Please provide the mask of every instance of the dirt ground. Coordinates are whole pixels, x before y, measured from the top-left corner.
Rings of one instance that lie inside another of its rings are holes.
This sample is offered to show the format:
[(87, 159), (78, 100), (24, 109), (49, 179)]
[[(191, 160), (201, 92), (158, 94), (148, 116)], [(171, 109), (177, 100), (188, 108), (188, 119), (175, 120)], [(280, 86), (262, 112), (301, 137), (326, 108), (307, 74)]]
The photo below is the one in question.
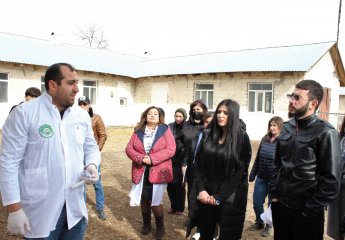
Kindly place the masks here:
[[(89, 212), (89, 223), (85, 240), (109, 240), (107, 239), (121, 240), (154, 239), (153, 233), (147, 236), (140, 235), (140, 230), (142, 221), (139, 207), (129, 207), (129, 201), (128, 194), (131, 187), (131, 162), (127, 157), (124, 150), (127, 143), (133, 130), (132, 128), (125, 128), (111, 127), (107, 129), (108, 139), (102, 152), (102, 177), (105, 195), (105, 210), (107, 217), (106, 221), (99, 220), (95, 212), (95, 196), (93, 188), (89, 186), (87, 190), (87, 205)], [(182, 216), (169, 215), (165, 213), (170, 206), (167, 194), (165, 194), (164, 201), (165, 218), (166, 234), (164, 239), (169, 240), (174, 240), (185, 239), (185, 229), (183, 225), (187, 217), (186, 212)], [(273, 236), (265, 238), (260, 236), (260, 231), (248, 231), (247, 229), (255, 220), (255, 216), (252, 204), (253, 184), (251, 182), (248, 197), (248, 203), (245, 224), (242, 239), (247, 240), (254, 240), (263, 239), (272, 240)], [(6, 232), (7, 213), (4, 208), (0, 208), (0, 240), (7, 239), (11, 240), (23, 238), (10, 237)], [(257, 151), (258, 145), (258, 141), (252, 141), (253, 154), (252, 163)], [(329, 239), (325, 235), (325, 239)]]

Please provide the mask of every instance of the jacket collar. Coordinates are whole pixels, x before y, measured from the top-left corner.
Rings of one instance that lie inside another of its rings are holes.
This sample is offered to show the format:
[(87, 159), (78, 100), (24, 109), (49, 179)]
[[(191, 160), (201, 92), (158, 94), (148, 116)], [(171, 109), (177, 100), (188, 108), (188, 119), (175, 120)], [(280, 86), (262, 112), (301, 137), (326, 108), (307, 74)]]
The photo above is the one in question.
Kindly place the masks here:
[[(158, 128), (155, 135), (153, 145), (154, 145), (157, 140), (158, 139), (165, 133), (168, 128), (169, 127), (165, 124), (162, 124), (158, 125)], [(136, 132), (137, 135), (141, 142), (143, 143), (143, 141), (144, 131), (140, 129), (139, 128)]]
[(294, 118), (293, 119), (291, 122), (291, 125), (300, 129), (303, 128), (307, 127), (307, 126), (313, 122), (314, 122), (315, 118), (316, 120), (317, 118), (316, 114), (312, 114), (312, 115), (306, 117), (302, 119), (298, 119)]

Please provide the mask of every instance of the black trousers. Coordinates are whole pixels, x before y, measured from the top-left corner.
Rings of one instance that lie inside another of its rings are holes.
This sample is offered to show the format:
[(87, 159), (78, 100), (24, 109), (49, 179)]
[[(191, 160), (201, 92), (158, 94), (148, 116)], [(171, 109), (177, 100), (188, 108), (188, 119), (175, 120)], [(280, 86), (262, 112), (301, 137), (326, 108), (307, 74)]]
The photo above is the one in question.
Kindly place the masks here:
[(274, 240), (322, 240), (324, 231), (324, 211), (315, 217), (306, 217), (302, 215), (301, 210), (289, 208), (283, 205), (279, 202), (272, 202), (271, 205), (273, 223), (274, 231)]
[(185, 198), (186, 194), (185, 187), (182, 186), (182, 180), (181, 183), (168, 183), (167, 188), (168, 195), (171, 203), (171, 209), (174, 211), (183, 212), (185, 207)]
[(200, 239), (205, 240), (211, 240), (214, 238), (215, 228), (216, 230), (216, 225), (219, 221), (219, 217), (221, 209), (221, 207), (219, 206), (205, 205), (206, 204), (199, 203), (198, 218), (198, 226), (200, 233)]

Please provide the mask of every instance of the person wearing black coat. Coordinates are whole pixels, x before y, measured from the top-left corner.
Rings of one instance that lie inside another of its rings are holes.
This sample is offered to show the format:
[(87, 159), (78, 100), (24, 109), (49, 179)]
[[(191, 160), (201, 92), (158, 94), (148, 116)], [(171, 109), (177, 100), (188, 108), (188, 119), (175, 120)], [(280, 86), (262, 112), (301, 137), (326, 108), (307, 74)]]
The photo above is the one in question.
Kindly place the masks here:
[(196, 155), (196, 167), (194, 172), (194, 176), (196, 185), (196, 197), (199, 202), (197, 217), (197, 225), (200, 231), (200, 240), (213, 240), (216, 224), (219, 224), (219, 240), (237, 240), (241, 238), (244, 224), (246, 210), (248, 190), (248, 168), (251, 157), (251, 147), (249, 138), (243, 127), (239, 118), (239, 104), (231, 99), (225, 99), (218, 104), (215, 115), (208, 128), (204, 130), (199, 149)]
[[(168, 214), (173, 214), (180, 215), (183, 213), (185, 206), (185, 188), (182, 183), (183, 179), (182, 170), (182, 149), (177, 148), (174, 157), (172, 158), (173, 176), (173, 182), (168, 183), (167, 190), (171, 205), (170, 209), (168, 210)], [(174, 114), (174, 119), (176, 120), (168, 125), (172, 132), (175, 138), (175, 140), (180, 133), (187, 117), (186, 111), (182, 108), (177, 108)]]
[[(192, 161), (191, 157), (195, 146), (192, 146), (193, 140), (195, 140), (200, 132), (204, 129), (204, 125), (205, 117), (207, 113), (207, 106), (200, 100), (196, 100), (190, 104), (189, 115), (189, 119), (185, 122), (181, 131), (179, 135), (176, 140), (177, 149), (181, 149), (182, 152), (181, 155), (183, 159), (183, 165), (182, 169), (183, 173), (184, 184), (187, 183), (187, 190), (188, 212), (188, 216), (191, 210), (191, 206), (190, 202), (193, 183), (192, 167), (191, 163)], [(188, 225), (188, 221), (187, 219), (186, 225)]]
[(340, 136), (341, 142), (340, 140), (341, 150), (341, 162), (339, 168), (341, 172), (340, 184), (337, 191), (338, 193), (336, 199), (329, 205), (328, 214), (327, 235), (331, 237), (336, 240), (345, 240), (345, 116), (340, 129)]
[[(256, 217), (255, 224), (249, 227), (249, 230), (254, 230), (265, 229), (261, 232), (261, 236), (265, 237), (269, 236), (272, 228), (272, 226), (264, 223), (260, 216), (264, 211), (264, 207), (265, 199), (268, 194), (268, 186), (274, 167), (274, 161), (277, 141), (277, 137), (279, 136), (283, 123), (283, 118), (276, 116), (270, 119), (268, 123), (268, 131), (262, 139), (260, 143), (254, 163), (251, 172), (249, 176), (249, 182), (253, 182), (256, 178), (253, 195), (253, 206)], [(270, 205), (270, 196), (268, 196), (268, 205)]]
[(288, 95), (289, 99), (288, 114), (291, 119), (284, 123), (278, 139), (273, 173), (269, 185), (269, 192), (272, 198), (271, 203), (272, 218), (274, 230), (274, 239), (284, 240), (299, 239), (312, 239), (314, 240), (323, 239), (324, 229), (324, 209), (335, 200), (338, 192), (341, 174), (340, 169), (341, 153), (340, 149), (339, 134), (335, 128), (328, 122), (317, 117), (316, 112), (323, 99), (324, 89), (317, 81), (311, 80), (302, 80), (296, 84), (293, 93)]

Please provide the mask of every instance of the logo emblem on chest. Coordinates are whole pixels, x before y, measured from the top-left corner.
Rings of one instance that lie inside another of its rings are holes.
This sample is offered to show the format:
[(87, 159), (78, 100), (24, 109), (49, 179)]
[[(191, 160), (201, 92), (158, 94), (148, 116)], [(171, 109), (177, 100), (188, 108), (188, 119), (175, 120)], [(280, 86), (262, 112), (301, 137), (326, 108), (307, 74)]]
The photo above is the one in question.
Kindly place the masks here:
[(48, 138), (52, 137), (54, 134), (53, 130), (51, 126), (47, 124), (42, 125), (39, 129), (39, 133), (41, 137)]

